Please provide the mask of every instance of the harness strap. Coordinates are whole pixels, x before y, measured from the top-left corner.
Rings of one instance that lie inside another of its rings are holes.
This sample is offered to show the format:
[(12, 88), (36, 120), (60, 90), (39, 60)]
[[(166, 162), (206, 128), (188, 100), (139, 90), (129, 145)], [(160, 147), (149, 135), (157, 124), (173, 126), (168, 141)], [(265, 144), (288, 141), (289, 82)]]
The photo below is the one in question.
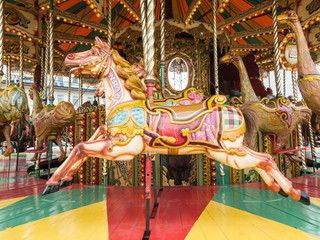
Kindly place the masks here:
[(81, 68), (88, 67), (93, 67), (101, 63), (100, 67), (95, 77), (99, 79), (102, 73), (103, 72), (105, 71), (108, 65), (108, 61), (110, 58), (112, 54), (112, 50), (111, 48), (108, 50), (103, 49), (101, 46), (96, 45), (95, 47), (99, 48), (103, 55), (102, 57), (92, 62), (90, 62), (83, 64), (79, 64), (80, 69)]

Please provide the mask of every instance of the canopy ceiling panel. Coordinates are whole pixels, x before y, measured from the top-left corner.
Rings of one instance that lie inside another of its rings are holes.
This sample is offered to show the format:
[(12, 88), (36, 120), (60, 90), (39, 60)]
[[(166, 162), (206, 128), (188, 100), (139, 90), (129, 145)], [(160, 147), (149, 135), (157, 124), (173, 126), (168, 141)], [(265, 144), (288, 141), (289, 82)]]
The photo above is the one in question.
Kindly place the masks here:
[[(272, 0), (218, 0), (217, 21), (219, 38), (228, 40), (219, 44), (247, 52), (260, 53), (270, 51), (273, 43), (273, 35), (271, 10)], [(108, 1), (94, 0), (54, 0), (55, 18), (54, 22), (55, 46), (57, 57), (62, 58), (68, 52), (84, 51), (90, 48), (95, 36), (107, 38), (108, 33), (107, 29)], [(201, 22), (205, 29), (212, 32), (213, 17), (212, 12), (212, 1), (208, 0), (165, 0), (165, 12), (167, 24), (191, 35), (196, 38), (194, 29), (199, 27)], [(6, 8), (18, 11), (30, 22), (28, 30), (23, 30), (21, 24), (14, 24), (6, 22), (6, 26), (26, 34), (31, 37), (34, 42), (39, 41), (46, 29), (45, 18), (51, 0), (32, 1), (28, 0), (5, 0)], [(140, 0), (111, 0), (112, 34), (113, 43), (117, 45), (117, 49), (123, 49), (122, 45), (124, 34), (129, 29), (141, 34), (140, 11)], [(282, 12), (288, 9), (296, 10), (303, 25), (307, 25), (305, 32), (309, 41), (309, 47), (314, 50), (320, 46), (319, 23), (320, 17), (319, 0), (278, 0), (278, 13)], [(160, 0), (155, 0), (155, 9), (156, 27), (160, 18)], [(279, 26), (279, 37), (280, 41), (284, 38), (286, 26)], [(6, 33), (18, 37), (12, 31)], [(6, 14), (7, 19), (12, 15)]]

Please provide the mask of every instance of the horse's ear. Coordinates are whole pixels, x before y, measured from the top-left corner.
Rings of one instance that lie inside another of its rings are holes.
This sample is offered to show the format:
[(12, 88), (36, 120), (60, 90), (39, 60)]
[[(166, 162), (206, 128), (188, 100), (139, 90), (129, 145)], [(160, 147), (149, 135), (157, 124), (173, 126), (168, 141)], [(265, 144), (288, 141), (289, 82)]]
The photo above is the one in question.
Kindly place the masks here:
[(101, 46), (102, 48), (109, 47), (109, 46), (106, 42), (102, 41), (99, 37), (95, 37), (95, 44)]

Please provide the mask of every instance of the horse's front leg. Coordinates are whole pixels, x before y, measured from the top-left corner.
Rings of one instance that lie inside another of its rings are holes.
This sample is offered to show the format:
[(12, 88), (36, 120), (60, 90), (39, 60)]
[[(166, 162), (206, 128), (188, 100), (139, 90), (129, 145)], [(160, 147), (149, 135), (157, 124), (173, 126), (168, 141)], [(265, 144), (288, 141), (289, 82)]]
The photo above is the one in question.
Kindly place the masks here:
[(66, 154), (63, 148), (62, 143), (62, 137), (63, 136), (59, 135), (56, 137), (56, 142), (59, 147), (60, 151), (60, 158), (59, 156), (58, 161), (63, 161), (66, 155)]
[(44, 190), (42, 194), (45, 194), (57, 191), (60, 187), (60, 180), (67, 181), (71, 181), (74, 174), (78, 169), (84, 161), (85, 161), (90, 157), (105, 158), (111, 160), (132, 160), (134, 156), (142, 152), (144, 148), (144, 142), (141, 136), (136, 136), (132, 139), (128, 139), (124, 136), (117, 136), (112, 138), (83, 142), (76, 145), (68, 157), (60, 167), (58, 168), (47, 182), (46, 184), (47, 186)]
[(11, 127), (9, 125), (5, 125), (3, 129), (3, 133), (5, 137), (7, 144), (7, 149), (4, 154), (5, 158), (6, 157), (10, 156), (13, 151), (13, 147), (10, 139), (10, 133)]
[[(34, 149), (39, 150), (41, 150), (43, 146), (44, 140), (44, 138), (42, 137), (38, 137), (36, 144), (36, 148)], [(33, 161), (33, 162), (38, 160), (38, 155), (41, 153), (35, 153), (31, 160), (29, 161)]]
[(88, 141), (90, 141), (97, 140), (99, 136), (100, 137), (102, 135), (106, 135), (107, 133), (107, 129), (108, 131), (107, 125), (101, 125), (103, 126), (99, 126), (98, 128), (91, 137)]

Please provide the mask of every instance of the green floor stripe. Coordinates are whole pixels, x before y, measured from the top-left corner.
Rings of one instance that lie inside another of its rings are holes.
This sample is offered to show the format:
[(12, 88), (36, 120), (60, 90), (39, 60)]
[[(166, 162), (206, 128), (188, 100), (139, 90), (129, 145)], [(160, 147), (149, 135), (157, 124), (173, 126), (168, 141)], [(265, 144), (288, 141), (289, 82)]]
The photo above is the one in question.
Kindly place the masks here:
[(93, 186), (90, 187), (61, 191), (43, 196), (37, 195), (30, 196), (20, 201), (1, 209), (0, 210), (0, 232), (8, 228), (13, 227), (38, 220), (47, 217), (82, 207), (95, 203), (106, 200), (106, 190), (107, 189)]
[(311, 176), (319, 177), (320, 179), (320, 174), (316, 174), (314, 175)]
[(271, 191), (235, 186), (221, 186), (215, 195), (212, 200), (240, 210), (246, 211), (259, 216), (285, 224), (303, 231), (320, 237), (320, 207), (313, 204), (309, 206), (303, 205), (303, 204), (292, 199), (291, 197), (285, 198), (278, 194)]

